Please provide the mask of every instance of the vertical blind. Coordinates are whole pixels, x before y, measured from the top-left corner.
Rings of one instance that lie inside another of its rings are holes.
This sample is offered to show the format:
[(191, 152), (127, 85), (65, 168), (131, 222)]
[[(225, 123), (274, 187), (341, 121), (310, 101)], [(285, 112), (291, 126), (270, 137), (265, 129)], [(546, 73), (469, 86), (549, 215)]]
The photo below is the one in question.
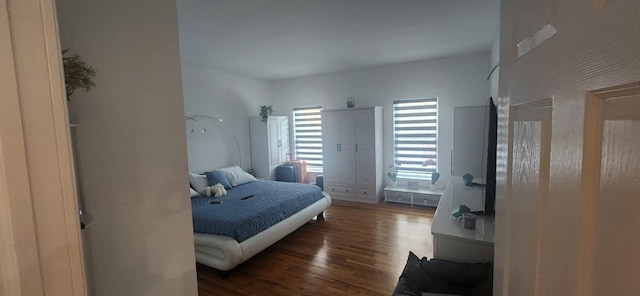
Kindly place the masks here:
[(399, 178), (422, 179), (430, 179), (432, 173), (437, 170), (437, 153), (438, 117), (437, 98), (420, 98), (416, 99), (410, 99), (394, 100), (393, 105), (394, 139), (394, 161)]
[(309, 106), (305, 107), (297, 107), (293, 108), (294, 146), (295, 156), (297, 160), (306, 160), (308, 171), (322, 172), (322, 168), (323, 164), (322, 159), (322, 137), (321, 106)]

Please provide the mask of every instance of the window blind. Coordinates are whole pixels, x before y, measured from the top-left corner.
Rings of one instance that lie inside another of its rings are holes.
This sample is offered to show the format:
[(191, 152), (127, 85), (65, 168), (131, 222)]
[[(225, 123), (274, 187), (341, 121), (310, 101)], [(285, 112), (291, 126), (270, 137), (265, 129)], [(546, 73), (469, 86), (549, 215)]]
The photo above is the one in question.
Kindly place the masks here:
[(294, 147), (295, 156), (297, 160), (305, 160), (307, 163), (307, 170), (314, 172), (322, 172), (323, 163), (322, 160), (322, 135), (321, 106), (308, 106), (306, 107), (297, 107), (293, 108)]
[(437, 98), (419, 98), (417, 99), (410, 99), (394, 100), (393, 105), (394, 145), (394, 161), (399, 178), (422, 179), (430, 180), (431, 174), (437, 170), (437, 149), (438, 127), (438, 117)]

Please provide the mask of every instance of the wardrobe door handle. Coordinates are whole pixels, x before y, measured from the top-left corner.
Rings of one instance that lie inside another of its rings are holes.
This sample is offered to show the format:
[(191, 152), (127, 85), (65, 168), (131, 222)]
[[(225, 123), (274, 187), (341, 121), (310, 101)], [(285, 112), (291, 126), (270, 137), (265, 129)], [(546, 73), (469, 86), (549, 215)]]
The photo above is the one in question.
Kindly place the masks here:
[(358, 144), (356, 144), (355, 147), (355, 152), (358, 152)]

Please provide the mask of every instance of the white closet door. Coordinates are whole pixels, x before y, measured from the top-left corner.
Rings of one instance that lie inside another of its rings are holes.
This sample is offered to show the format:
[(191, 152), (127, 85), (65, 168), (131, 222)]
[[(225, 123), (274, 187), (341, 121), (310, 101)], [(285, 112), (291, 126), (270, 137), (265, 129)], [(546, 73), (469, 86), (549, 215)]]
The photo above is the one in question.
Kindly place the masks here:
[(357, 182), (358, 186), (374, 186), (376, 181), (375, 166), (375, 160), (374, 123), (374, 117), (373, 110), (356, 110), (354, 115), (355, 121), (356, 158), (356, 162)]
[(338, 114), (338, 136), (339, 152), (338, 154), (339, 158), (340, 174), (339, 176), (341, 184), (350, 185), (355, 185), (357, 180), (356, 175), (355, 148), (355, 132), (354, 134), (355, 119), (353, 111), (340, 111)]
[(280, 150), (280, 130), (278, 120), (274, 119), (267, 120), (268, 145), (269, 165), (270, 167), (279, 165), (281, 162), (279, 150)]
[(289, 140), (289, 126), (288, 119), (285, 117), (278, 119), (278, 129), (279, 131), (278, 135), (279, 157), (279, 164), (283, 163), (288, 160), (286, 155), (290, 153)]
[(322, 112), (322, 130), (323, 152), (323, 177), (325, 183), (337, 183), (340, 181), (339, 170), (338, 131), (339, 131), (338, 124), (338, 112)]

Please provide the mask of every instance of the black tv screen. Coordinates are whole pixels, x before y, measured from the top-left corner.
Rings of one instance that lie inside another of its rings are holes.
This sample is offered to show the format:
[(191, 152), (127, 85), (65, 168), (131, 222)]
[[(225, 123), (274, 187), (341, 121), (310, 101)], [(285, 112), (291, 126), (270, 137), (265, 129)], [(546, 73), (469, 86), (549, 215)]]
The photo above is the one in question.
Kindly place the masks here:
[(484, 213), (488, 215), (495, 213), (496, 185), (496, 168), (497, 146), (497, 130), (498, 120), (497, 107), (494, 103), (493, 98), (490, 98), (489, 103), (487, 146), (486, 189), (485, 187), (484, 209)]

